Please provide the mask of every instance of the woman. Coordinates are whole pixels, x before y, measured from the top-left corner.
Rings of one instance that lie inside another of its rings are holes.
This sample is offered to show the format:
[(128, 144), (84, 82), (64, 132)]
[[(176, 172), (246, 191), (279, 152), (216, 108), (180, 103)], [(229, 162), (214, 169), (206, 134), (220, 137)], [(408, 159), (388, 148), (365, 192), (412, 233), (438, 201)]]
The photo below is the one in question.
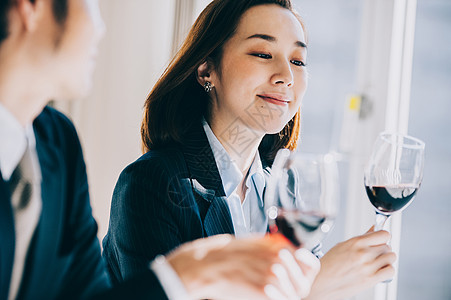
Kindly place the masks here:
[[(199, 238), (224, 233), (233, 233), (238, 236), (266, 232), (267, 224), (263, 208), (265, 181), (276, 152), (282, 148), (295, 149), (298, 141), (300, 117), (299, 108), (306, 89), (308, 76), (306, 68), (307, 44), (303, 23), (293, 9), (289, 0), (214, 0), (199, 16), (181, 49), (150, 93), (145, 105), (145, 112), (141, 130), (145, 154), (122, 172), (114, 191), (109, 230), (104, 240), (104, 252), (113, 280), (121, 281), (147, 268), (147, 264), (158, 254), (168, 252), (182, 243)], [(357, 237), (336, 246), (321, 259), (323, 266), (312, 288), (311, 299), (345, 297), (392, 276), (394, 255), (387, 247), (388, 233), (382, 231)]]

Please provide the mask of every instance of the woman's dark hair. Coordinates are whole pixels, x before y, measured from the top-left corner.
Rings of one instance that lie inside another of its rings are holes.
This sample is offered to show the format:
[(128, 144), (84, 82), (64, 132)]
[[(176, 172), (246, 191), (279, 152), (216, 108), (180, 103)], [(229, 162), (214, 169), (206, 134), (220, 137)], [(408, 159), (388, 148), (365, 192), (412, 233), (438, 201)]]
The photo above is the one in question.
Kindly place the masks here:
[[(9, 34), (8, 27), (9, 27), (8, 20), (8, 16), (9, 10), (13, 4), (14, 0), (0, 0), (0, 44), (7, 38)], [(68, 0), (53, 0), (52, 8), (55, 19), (58, 24), (63, 25), (67, 17), (68, 11)], [(35, 0), (28, 0), (32, 3), (35, 3)]]
[[(172, 143), (182, 143), (184, 135), (208, 112), (209, 97), (196, 79), (197, 68), (208, 59), (212, 61), (215, 66), (220, 66), (223, 45), (234, 35), (242, 15), (249, 9), (254, 6), (266, 4), (276, 4), (291, 11), (299, 20), (303, 29), (303, 24), (300, 18), (294, 11), (290, 0), (215, 0), (204, 9), (192, 27), (183, 45), (149, 94), (144, 106), (144, 114), (141, 129), (141, 134), (143, 145), (143, 152), (147, 152), (151, 149)], [(271, 164), (277, 151), (282, 148), (296, 149), (300, 128), (299, 110), (279, 134), (269, 134), (265, 135), (259, 147), (260, 154), (267, 163)]]

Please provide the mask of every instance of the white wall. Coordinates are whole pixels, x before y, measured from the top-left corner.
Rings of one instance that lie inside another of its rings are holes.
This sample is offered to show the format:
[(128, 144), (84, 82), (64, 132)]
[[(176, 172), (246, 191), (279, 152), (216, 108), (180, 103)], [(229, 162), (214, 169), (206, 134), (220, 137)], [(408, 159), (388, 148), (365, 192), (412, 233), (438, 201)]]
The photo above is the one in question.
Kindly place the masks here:
[(106, 34), (100, 45), (98, 61), (94, 77), (93, 89), (87, 98), (76, 102), (58, 102), (54, 105), (71, 117), (77, 127), (84, 151), (89, 180), (91, 200), (94, 215), (99, 225), (98, 238), (102, 239), (107, 232), (111, 199), (115, 184), (121, 171), (129, 164), (141, 155), (140, 127), (145, 99), (153, 86), (168, 64), (173, 55), (194, 21), (210, 0), (170, 0), (160, 1), (138, 0), (129, 1), (119, 0), (100, 1), (100, 8), (107, 30)]
[(127, 1), (119, 0), (101, 1), (101, 12), (108, 30), (100, 46), (97, 68), (94, 78), (94, 87), (90, 96), (86, 99), (72, 104), (67, 108), (77, 127), (83, 146), (88, 172), (93, 213), (99, 224), (98, 238), (102, 239), (107, 231), (112, 193), (117, 179), (122, 169), (141, 155), (139, 132), (143, 105), (148, 93), (170, 60), (173, 32), (173, 20), (175, 0), (156, 1), (140, 0)]

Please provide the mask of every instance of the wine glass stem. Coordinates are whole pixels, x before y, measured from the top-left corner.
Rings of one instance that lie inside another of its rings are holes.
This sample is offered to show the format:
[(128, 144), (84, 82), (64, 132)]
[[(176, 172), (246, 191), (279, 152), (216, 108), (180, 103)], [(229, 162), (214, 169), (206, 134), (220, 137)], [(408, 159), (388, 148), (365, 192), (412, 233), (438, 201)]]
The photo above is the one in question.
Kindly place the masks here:
[(387, 215), (380, 213), (376, 211), (376, 217), (374, 231), (378, 231), (383, 229), (385, 223), (389, 216), (390, 215)]

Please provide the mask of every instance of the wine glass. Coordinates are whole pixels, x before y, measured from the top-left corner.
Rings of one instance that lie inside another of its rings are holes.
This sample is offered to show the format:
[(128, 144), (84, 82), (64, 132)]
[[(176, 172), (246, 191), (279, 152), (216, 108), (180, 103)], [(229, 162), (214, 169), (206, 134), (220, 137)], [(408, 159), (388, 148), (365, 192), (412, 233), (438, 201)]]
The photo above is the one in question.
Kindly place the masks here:
[(277, 154), (273, 164), (271, 175), (265, 195), (265, 209), (267, 213), (271, 233), (280, 232), (296, 246), (317, 250), (322, 239), (331, 229), (337, 211), (338, 187), (338, 171), (335, 159), (332, 154), (321, 155), (317, 154), (306, 154), (298, 152), (292, 152), (287, 149), (281, 149)]
[(381, 132), (377, 138), (370, 158), (364, 173), (364, 182), (366, 191), (370, 201), (375, 208), (376, 214), (375, 231), (381, 230), (389, 216), (393, 213), (405, 209), (413, 200), (420, 186), (423, 177), (424, 155), (425, 143), (416, 138), (398, 133)]

